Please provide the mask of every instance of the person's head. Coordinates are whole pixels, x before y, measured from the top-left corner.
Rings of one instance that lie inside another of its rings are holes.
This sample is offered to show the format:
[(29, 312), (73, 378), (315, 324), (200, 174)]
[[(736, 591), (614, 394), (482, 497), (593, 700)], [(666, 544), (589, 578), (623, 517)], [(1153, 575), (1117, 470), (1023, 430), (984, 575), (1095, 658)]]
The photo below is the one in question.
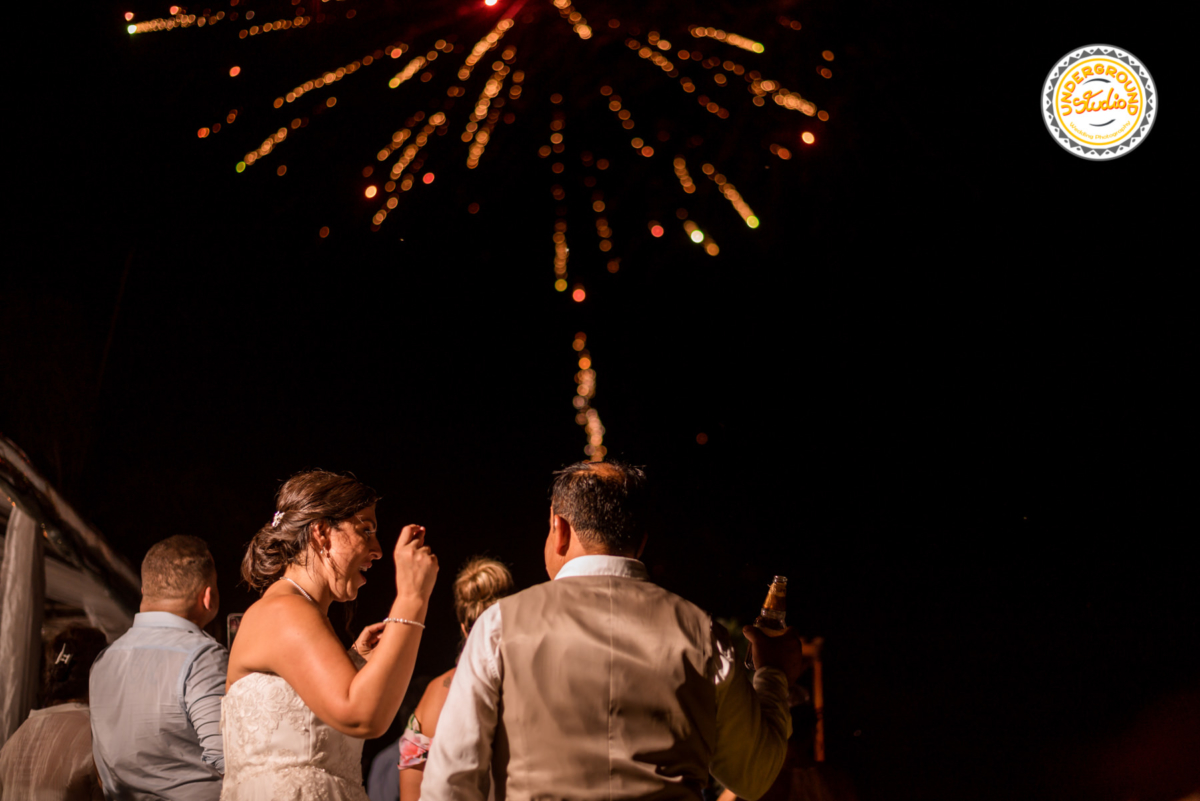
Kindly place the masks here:
[(547, 571), (552, 578), (569, 559), (586, 554), (607, 554), (634, 557), (639, 556), (645, 544), (647, 534), (644, 527), (646, 476), (642, 468), (614, 461), (604, 462), (578, 462), (556, 472), (551, 488), (550, 531), (547, 540), (545, 554)]
[(242, 562), (241, 575), (249, 586), (261, 592), (278, 580), (294, 565), (303, 568), (309, 576), (330, 589), (334, 600), (352, 601), (366, 580), (363, 573), (382, 553), (377, 537), (376, 503), (379, 499), (375, 491), (350, 475), (321, 470), (312, 470), (297, 474), (284, 483), (277, 493), (274, 517), (257, 532), (248, 547)]
[(219, 594), (217, 588), (217, 577), (214, 560), (205, 542), (197, 537), (186, 535), (176, 535), (153, 545), (146, 554), (141, 566), (142, 594), (141, 612), (166, 611), (188, 619), (202, 628), (216, 618), (219, 608)]
[(107, 645), (106, 634), (95, 628), (77, 625), (67, 627), (45, 645), (43, 685), (42, 695), (44, 707), (72, 701), (88, 701), (89, 671), (97, 656)]
[(487, 608), (514, 591), (514, 580), (508, 568), (500, 562), (486, 557), (476, 557), (469, 560), (458, 573), (453, 586), (455, 612), (464, 637), (468, 635), (475, 622)]

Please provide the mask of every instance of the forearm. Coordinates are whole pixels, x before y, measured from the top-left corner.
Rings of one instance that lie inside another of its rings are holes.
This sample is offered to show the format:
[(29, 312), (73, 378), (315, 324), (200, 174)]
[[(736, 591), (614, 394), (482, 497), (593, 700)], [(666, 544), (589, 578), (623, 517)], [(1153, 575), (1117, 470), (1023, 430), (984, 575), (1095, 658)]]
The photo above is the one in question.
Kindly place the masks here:
[(221, 701), (218, 697), (193, 706), (192, 719), (202, 750), (202, 759), (220, 773), (224, 774), (225, 770), (223, 746), (223, 740), (220, 727), (220, 713)]
[(742, 798), (754, 801), (766, 792), (782, 767), (791, 731), (791, 720), (787, 702), (787, 679), (781, 670), (763, 669), (756, 672), (752, 686), (739, 671), (730, 680), (718, 700), (717, 747), (711, 768), (713, 775)]
[[(420, 626), (404, 623), (390, 623), (383, 631), (369, 661), (356, 674), (349, 686), (346, 700), (347, 719), (358, 722), (353, 728), (361, 728), (363, 737), (379, 736), (392, 722), (407, 691), (418, 652), (423, 630)], [(387, 617), (423, 623), (427, 612), (427, 603), (421, 600), (396, 598)]]
[(424, 766), (402, 769), (399, 774), (399, 801), (418, 801), (421, 796), (422, 783), (424, 772)]
[(224, 762), (223, 741), (220, 725), (221, 708), (227, 671), (227, 657), (222, 649), (203, 653), (194, 662), (186, 683), (184, 700), (188, 716), (200, 743), (204, 762), (223, 774), (225, 770)]

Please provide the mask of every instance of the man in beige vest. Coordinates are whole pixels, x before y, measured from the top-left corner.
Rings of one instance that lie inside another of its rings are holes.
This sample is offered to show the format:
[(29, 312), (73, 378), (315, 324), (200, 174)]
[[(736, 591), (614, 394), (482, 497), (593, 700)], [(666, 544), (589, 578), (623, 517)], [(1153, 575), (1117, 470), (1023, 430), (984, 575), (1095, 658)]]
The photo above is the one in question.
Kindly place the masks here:
[(705, 611), (649, 582), (639, 556), (647, 540), (642, 525), (645, 476), (641, 469), (616, 463), (582, 463), (556, 473), (544, 559), (551, 581), (501, 600), (479, 618), (467, 641), (433, 740), (422, 789), (424, 801), (484, 801), (492, 788), (497, 801), (537, 799), (699, 799), (711, 773), (743, 799), (757, 799), (768, 789), (782, 765), (790, 732), (787, 693), (802, 667), (801, 644), (793, 634), (771, 639), (748, 627), (757, 669), (751, 684), (724, 631)]

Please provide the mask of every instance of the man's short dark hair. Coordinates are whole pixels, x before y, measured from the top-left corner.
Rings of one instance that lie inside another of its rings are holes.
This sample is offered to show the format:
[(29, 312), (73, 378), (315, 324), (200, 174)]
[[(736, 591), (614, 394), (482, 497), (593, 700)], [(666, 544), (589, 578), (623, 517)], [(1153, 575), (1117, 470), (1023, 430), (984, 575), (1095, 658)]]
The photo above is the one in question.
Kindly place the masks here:
[(642, 468), (615, 461), (602, 462), (579, 462), (557, 471), (551, 488), (552, 511), (567, 520), (585, 544), (601, 546), (611, 553), (635, 553), (641, 544), (644, 533), (644, 512), (646, 489), (646, 475)]
[(197, 537), (186, 535), (176, 535), (153, 545), (142, 562), (141, 574), (143, 596), (151, 598), (191, 600), (215, 579), (216, 573), (214, 560), (205, 542)]

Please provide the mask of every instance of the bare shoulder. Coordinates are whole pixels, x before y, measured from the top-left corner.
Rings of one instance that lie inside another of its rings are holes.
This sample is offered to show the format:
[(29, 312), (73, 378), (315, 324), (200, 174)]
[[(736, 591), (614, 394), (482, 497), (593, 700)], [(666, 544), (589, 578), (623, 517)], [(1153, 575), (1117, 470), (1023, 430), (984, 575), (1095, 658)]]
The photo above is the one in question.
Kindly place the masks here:
[(297, 595), (281, 593), (264, 597), (250, 606), (243, 616), (237, 642), (241, 642), (241, 635), (248, 630), (256, 636), (247, 639), (257, 642), (273, 641), (306, 633), (310, 627), (328, 628), (327, 619), (313, 603)]
[(452, 669), (430, 681), (417, 708), (429, 705), (435, 705), (439, 708), (443, 706), (457, 668)]
[(421, 727), (422, 733), (429, 737), (433, 736), (436, 730), (438, 720), (447, 698), (456, 669), (452, 669), (430, 681), (414, 713)]
[(313, 603), (301, 597), (281, 592), (264, 597), (250, 606), (244, 614), (230, 654), (227, 686), (231, 686), (239, 679), (252, 672), (276, 673), (274, 656), (289, 652), (291, 646), (308, 642), (326, 632), (333, 638), (327, 619)]

